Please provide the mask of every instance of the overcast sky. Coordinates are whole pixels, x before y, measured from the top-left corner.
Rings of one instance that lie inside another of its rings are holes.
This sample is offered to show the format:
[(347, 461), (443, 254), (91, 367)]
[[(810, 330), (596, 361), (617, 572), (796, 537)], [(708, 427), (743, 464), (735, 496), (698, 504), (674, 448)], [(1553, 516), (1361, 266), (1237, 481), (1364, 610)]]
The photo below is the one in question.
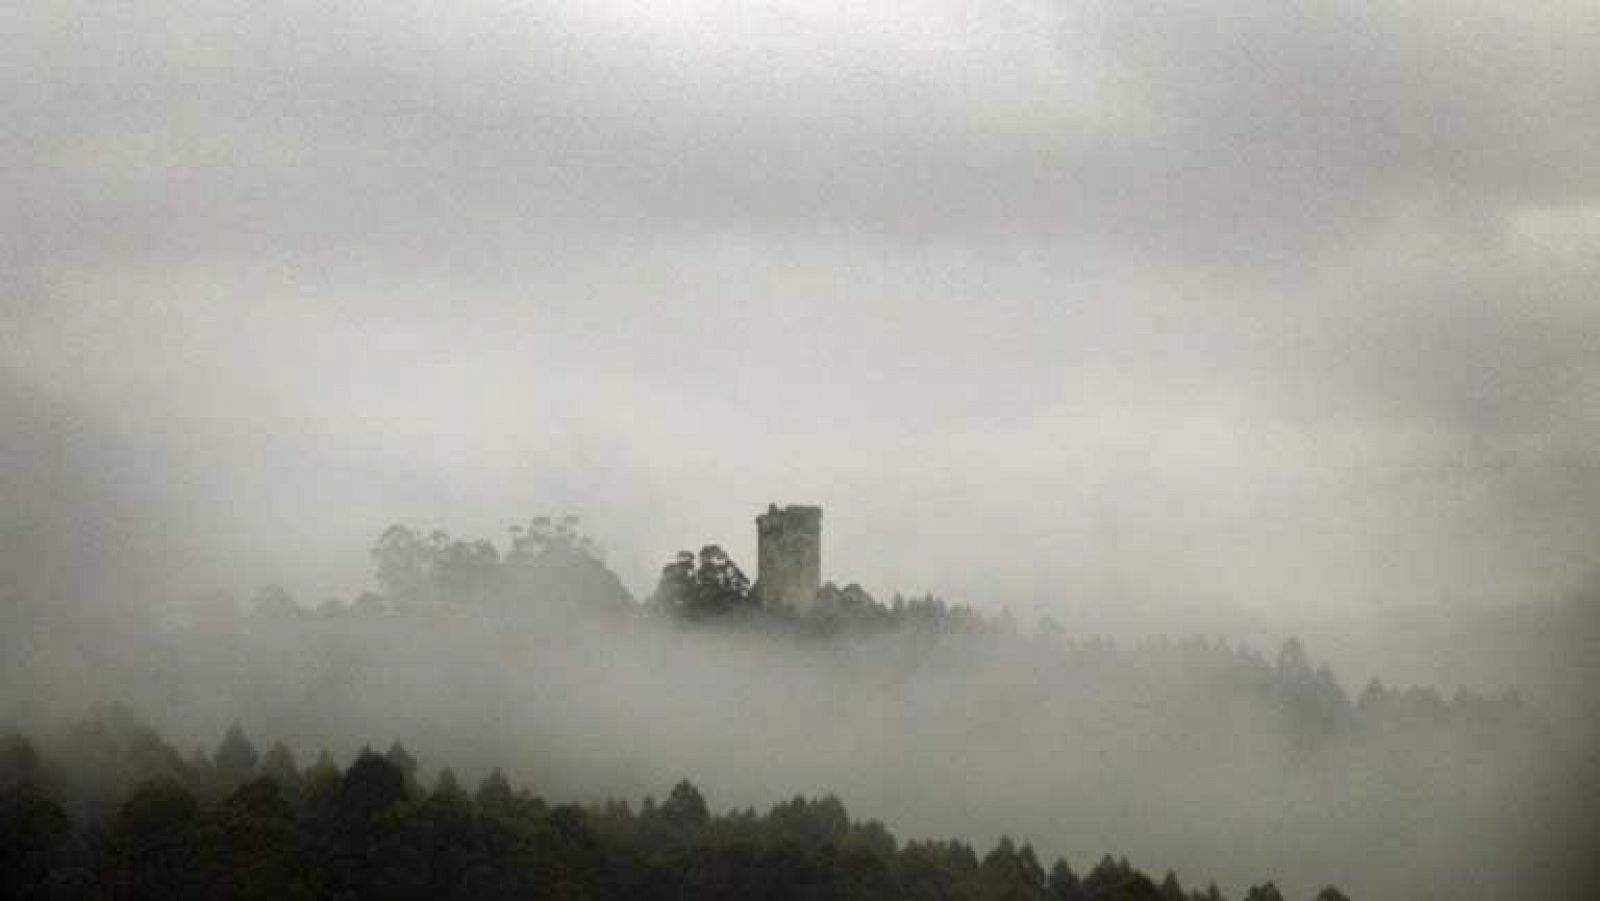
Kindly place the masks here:
[(162, 536), (126, 548), (175, 589), (281, 581), (311, 600), (364, 588), (370, 541), (393, 520), (500, 538), (509, 521), (541, 513), (580, 513), (636, 593), (676, 548), (721, 541), (754, 573), (753, 518), (770, 500), (824, 505), (826, 574), (879, 592), (932, 590), (984, 606), (1143, 600), (1286, 611), (1547, 597), (1600, 566), (1600, 8), (1590, 0), (1542, 3), (826, 2), (100, 3), (0, 3), (0, 358), (10, 532), (96, 558), (113, 532)]

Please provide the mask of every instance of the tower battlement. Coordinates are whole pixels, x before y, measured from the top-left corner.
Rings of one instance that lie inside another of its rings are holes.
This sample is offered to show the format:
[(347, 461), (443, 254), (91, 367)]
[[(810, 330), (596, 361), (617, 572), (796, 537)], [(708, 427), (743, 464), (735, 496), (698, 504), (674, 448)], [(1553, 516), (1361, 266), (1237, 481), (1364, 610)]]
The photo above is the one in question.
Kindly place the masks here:
[(822, 508), (815, 506), (792, 505), (784, 508), (770, 503), (767, 512), (756, 518), (758, 537), (758, 578), (753, 591), (763, 604), (770, 606), (787, 605), (803, 611), (811, 605), (821, 584), (820, 551)]

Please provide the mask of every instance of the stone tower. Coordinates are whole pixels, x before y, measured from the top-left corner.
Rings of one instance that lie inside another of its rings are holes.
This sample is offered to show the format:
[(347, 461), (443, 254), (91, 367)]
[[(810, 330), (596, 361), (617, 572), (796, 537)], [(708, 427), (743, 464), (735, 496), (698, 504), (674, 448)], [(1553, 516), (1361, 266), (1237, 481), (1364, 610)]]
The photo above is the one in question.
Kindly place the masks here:
[(758, 531), (758, 578), (753, 591), (763, 605), (788, 605), (802, 611), (811, 605), (821, 584), (820, 549), (822, 509), (815, 506), (791, 506), (780, 508), (769, 503), (768, 511), (756, 519)]

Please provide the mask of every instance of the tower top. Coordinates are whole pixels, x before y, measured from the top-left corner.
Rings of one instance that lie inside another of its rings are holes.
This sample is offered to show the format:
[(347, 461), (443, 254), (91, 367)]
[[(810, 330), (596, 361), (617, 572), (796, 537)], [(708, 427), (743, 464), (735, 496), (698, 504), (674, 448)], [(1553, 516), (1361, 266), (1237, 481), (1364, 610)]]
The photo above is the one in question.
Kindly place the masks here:
[(822, 510), (821, 506), (793, 505), (782, 507), (769, 503), (767, 511), (756, 519), (759, 532), (765, 533), (770, 530), (787, 529), (798, 529), (820, 532)]

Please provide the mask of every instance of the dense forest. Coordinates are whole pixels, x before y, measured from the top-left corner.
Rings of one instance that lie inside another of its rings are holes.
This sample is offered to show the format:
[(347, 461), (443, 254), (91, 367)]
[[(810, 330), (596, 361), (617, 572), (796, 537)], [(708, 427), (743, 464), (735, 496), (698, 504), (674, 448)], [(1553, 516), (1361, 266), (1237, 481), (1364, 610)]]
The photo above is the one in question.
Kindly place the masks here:
[[(659, 803), (649, 796), (636, 809), (620, 799), (585, 805), (548, 803), (493, 770), (469, 793), (451, 769), (440, 770), (428, 788), (420, 784), (416, 759), (397, 741), (383, 755), (363, 748), (342, 772), (326, 750), (304, 769), (285, 745), (276, 742), (262, 755), (235, 725), (211, 754), (201, 751), (186, 759), (125, 710), (112, 707), (72, 730), (70, 767), (45, 758), (21, 735), (0, 737), (0, 887), (16, 898), (349, 898), (974, 899), (1081, 901), (1215, 901), (1224, 897), (1215, 886), (1190, 891), (1170, 871), (1158, 883), (1123, 859), (1106, 856), (1080, 876), (1064, 859), (1046, 868), (1032, 847), (1004, 837), (983, 855), (962, 841), (899, 841), (878, 821), (853, 821), (838, 797), (792, 798), (760, 814), (747, 808), (714, 816), (697, 787), (680, 780)], [(1247, 890), (1245, 901), (1279, 901), (1283, 895), (1271, 881)], [(1330, 886), (1317, 895), (1318, 901), (1340, 901), (1346, 896)]]
[[(1600, 784), (1584, 755), (1586, 738), (1512, 693), (1391, 686), (1370, 677), (1356, 693), (1292, 637), (1271, 655), (1220, 639), (1156, 637), (1133, 646), (924, 596), (880, 601), (857, 585), (826, 585), (806, 612), (758, 603), (740, 566), (715, 544), (671, 557), (647, 598), (635, 600), (574, 521), (541, 518), (514, 529), (506, 546), (394, 526), (373, 546), (374, 587), (354, 598), (309, 605), (270, 585), (243, 603), (220, 591), (197, 597), (163, 623), (124, 621), (114, 643), (77, 642), (67, 654), (42, 653), (61, 633), (17, 631), (9, 639), (0, 724), (30, 738), (8, 741), (5, 768), (8, 878), (61, 896), (460, 897), (831, 897), (1168, 899), (1309, 897), (1329, 884), (1364, 898), (1495, 897), (1520, 884), (1539, 891), (1571, 883), (1589, 815), (1573, 798)], [(194, 747), (236, 723), (218, 748), (181, 754), (157, 735)], [(1125, 864), (1120, 854), (1186, 876), (1152, 879)], [(678, 782), (666, 800), (633, 806), (604, 798), (640, 798)], [(895, 842), (889, 833), (962, 837), (962, 842)], [(243, 731), (282, 739), (258, 757)], [(376, 756), (365, 745), (397, 735), (406, 743)], [(700, 791), (733, 808), (713, 818)], [(852, 823), (836, 795), (871, 819)], [(548, 801), (509, 788), (533, 784)], [(415, 758), (437, 765), (423, 781)]]

